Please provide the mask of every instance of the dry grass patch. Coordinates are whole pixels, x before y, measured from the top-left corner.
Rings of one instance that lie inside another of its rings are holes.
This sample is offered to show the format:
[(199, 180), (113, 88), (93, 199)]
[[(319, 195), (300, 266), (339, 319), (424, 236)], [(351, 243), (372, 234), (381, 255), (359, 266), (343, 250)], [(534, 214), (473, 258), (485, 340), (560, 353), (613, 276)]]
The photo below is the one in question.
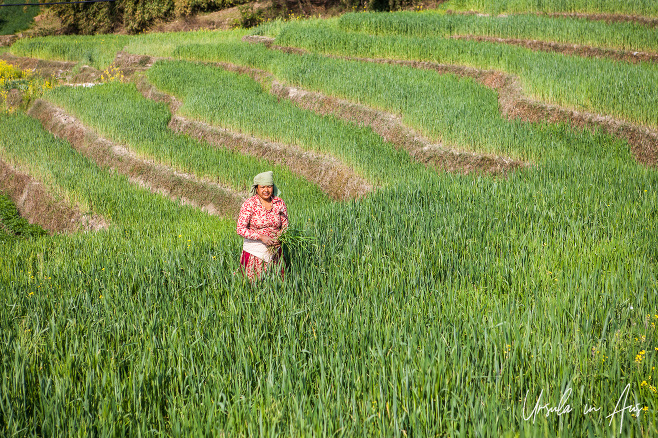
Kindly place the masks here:
[(0, 47), (10, 46), (17, 40), (17, 36), (15, 35), (0, 35)]
[(51, 61), (35, 58), (15, 56), (9, 53), (0, 53), (0, 59), (5, 61), (16, 68), (22, 70), (29, 70), (33, 72), (37, 75), (44, 78), (63, 78), (69, 75), (77, 63), (76, 62), (60, 61)]

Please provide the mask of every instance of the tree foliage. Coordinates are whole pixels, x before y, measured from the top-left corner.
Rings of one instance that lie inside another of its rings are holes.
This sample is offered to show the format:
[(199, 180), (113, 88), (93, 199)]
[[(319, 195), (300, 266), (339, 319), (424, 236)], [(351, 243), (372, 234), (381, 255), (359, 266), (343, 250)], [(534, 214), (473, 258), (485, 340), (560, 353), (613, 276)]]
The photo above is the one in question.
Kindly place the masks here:
[[(85, 4), (55, 5), (51, 8), (60, 18), (67, 33), (85, 34), (106, 33), (112, 32), (121, 26), (131, 33), (136, 33), (143, 30), (156, 20), (184, 17), (196, 12), (216, 10), (226, 8), (242, 2), (241, 0), (117, 0), (113, 2), (104, 2)], [(41, 3), (46, 3), (52, 0), (40, 0)]]

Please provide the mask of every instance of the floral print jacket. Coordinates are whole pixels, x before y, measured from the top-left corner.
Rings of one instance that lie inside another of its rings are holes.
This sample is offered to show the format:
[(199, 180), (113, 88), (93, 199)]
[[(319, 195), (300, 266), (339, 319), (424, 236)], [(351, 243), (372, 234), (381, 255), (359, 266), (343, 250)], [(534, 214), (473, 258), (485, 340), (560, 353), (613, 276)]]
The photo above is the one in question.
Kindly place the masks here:
[(256, 195), (247, 199), (243, 204), (240, 210), (236, 228), (237, 234), (245, 238), (255, 240), (259, 240), (259, 234), (264, 234), (273, 237), (279, 236), (288, 226), (288, 218), (286, 205), (282, 199), (278, 197), (272, 197), (272, 209), (268, 212), (262, 205), (258, 196)]

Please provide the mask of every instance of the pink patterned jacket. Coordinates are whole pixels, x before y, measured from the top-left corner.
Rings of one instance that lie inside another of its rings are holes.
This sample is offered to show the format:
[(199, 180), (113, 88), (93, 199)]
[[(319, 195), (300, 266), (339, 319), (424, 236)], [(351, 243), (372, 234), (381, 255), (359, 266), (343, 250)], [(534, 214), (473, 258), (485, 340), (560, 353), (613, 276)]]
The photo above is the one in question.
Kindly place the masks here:
[(287, 208), (284, 202), (280, 197), (272, 197), (272, 207), (269, 212), (263, 207), (258, 196), (254, 195), (246, 200), (243, 204), (240, 210), (236, 228), (237, 234), (245, 238), (255, 240), (259, 240), (259, 234), (264, 234), (273, 237), (279, 236), (288, 226), (288, 219)]

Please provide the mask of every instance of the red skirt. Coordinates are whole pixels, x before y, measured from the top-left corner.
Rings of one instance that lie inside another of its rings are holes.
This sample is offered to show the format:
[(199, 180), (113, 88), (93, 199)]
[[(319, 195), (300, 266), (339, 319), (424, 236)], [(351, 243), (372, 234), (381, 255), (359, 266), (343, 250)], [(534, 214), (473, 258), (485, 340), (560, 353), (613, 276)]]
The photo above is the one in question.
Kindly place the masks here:
[(241, 257), (240, 263), (243, 269), (243, 274), (251, 281), (261, 278), (270, 267), (274, 268), (280, 264), (280, 272), (282, 279), (284, 274), (284, 266), (282, 252), (280, 247), (276, 254), (274, 254), (270, 262), (267, 262), (243, 250)]

